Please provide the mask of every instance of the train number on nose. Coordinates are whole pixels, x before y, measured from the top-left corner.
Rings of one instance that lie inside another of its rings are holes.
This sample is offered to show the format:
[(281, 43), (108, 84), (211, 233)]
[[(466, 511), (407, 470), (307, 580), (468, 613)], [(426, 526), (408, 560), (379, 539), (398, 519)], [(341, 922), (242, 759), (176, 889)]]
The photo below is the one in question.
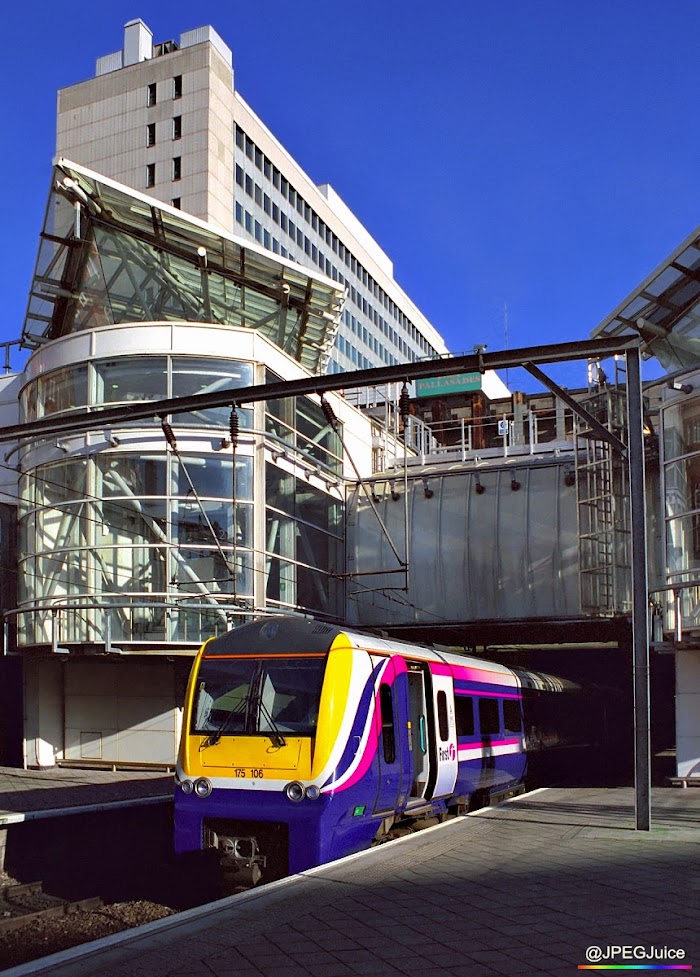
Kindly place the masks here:
[(239, 779), (249, 777), (253, 779), (263, 779), (263, 768), (251, 768), (249, 772), (244, 768), (234, 768), (234, 776)]

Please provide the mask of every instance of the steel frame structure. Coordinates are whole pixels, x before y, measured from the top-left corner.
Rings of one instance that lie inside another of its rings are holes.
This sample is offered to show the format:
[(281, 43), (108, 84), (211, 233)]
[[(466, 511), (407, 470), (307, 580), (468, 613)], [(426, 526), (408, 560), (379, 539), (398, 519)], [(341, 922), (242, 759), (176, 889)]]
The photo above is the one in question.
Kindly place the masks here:
[[(627, 337), (603, 337), (586, 341), (524, 348), (488, 353), (480, 349), (469, 355), (455, 356), (341, 374), (318, 376), (124, 406), (95, 411), (77, 411), (65, 416), (46, 417), (32, 422), (0, 428), (0, 442), (40, 438), (99, 429), (137, 420), (151, 420), (207, 407), (242, 405), (256, 402), (394, 382), (522, 366), (568, 404), (576, 413), (627, 458), (630, 490), (630, 518), (632, 537), (632, 621), (635, 769), (635, 816), (637, 830), (650, 830), (650, 758), (649, 643), (646, 523), (644, 496), (644, 454), (640, 338)], [(534, 365), (606, 357), (618, 354), (626, 357), (628, 434), (626, 446), (608, 434), (588, 412)]]

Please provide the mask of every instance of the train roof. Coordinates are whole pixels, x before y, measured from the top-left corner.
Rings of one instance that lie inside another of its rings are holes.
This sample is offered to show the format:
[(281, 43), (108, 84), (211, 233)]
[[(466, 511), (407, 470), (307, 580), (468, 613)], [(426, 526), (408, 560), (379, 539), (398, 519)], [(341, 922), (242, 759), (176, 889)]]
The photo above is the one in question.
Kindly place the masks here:
[(578, 688), (575, 683), (548, 674), (520, 669), (513, 669), (487, 659), (394, 639), (374, 632), (342, 627), (308, 617), (285, 615), (270, 615), (234, 629), (216, 638), (210, 639), (203, 648), (203, 657), (214, 657), (232, 655), (265, 655), (326, 654), (340, 636), (346, 638), (351, 647), (381, 654), (398, 653), (416, 661), (437, 662), (475, 669), (507, 684), (518, 684), (524, 688), (543, 691), (561, 691)]

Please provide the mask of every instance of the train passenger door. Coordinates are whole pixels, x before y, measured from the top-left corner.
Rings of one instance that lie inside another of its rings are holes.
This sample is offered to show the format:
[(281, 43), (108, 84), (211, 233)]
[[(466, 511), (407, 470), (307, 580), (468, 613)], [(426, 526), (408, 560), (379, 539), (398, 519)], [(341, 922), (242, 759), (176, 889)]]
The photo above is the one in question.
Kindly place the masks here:
[(407, 700), (406, 696), (405, 665), (402, 659), (391, 658), (387, 662), (378, 680), (376, 691), (378, 702), (377, 716), (378, 728), (378, 756), (379, 782), (374, 812), (393, 812), (405, 803), (409, 787), (409, 773), (406, 761), (407, 753), (402, 744), (402, 732), (406, 727)]
[(453, 679), (448, 666), (437, 665), (432, 673), (427, 666), (410, 662), (408, 674), (410, 731), (409, 742), (412, 759), (412, 783), (410, 797), (416, 799), (448, 796), (453, 792), (458, 770), (457, 744), (454, 705)]
[(431, 672), (435, 737), (435, 766), (434, 777), (431, 777), (432, 790), (429, 797), (446, 797), (453, 793), (458, 771), (457, 741), (454, 700), (453, 678), (448, 666), (438, 664)]
[(411, 760), (411, 775), (410, 798), (417, 799), (425, 797), (428, 793), (430, 776), (430, 729), (428, 719), (428, 701), (426, 695), (426, 676), (422, 666), (415, 663), (408, 663), (408, 710), (409, 748)]

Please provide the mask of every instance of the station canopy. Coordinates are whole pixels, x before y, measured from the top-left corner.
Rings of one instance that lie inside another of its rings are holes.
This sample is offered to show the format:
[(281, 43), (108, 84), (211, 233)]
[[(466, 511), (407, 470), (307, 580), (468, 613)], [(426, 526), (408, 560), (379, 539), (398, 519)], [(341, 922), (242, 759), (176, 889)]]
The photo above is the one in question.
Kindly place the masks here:
[(51, 187), (22, 336), (22, 345), (31, 349), (71, 333), (110, 324), (171, 321), (202, 322), (257, 329), (315, 375), (325, 372), (339, 323), (346, 292), (338, 283), (158, 201), (62, 158), (54, 164)]
[(615, 336), (638, 335), (644, 340), (642, 355), (656, 358), (668, 372), (698, 367), (700, 363), (700, 228), (698, 228), (632, 293), (593, 331), (592, 336)]

